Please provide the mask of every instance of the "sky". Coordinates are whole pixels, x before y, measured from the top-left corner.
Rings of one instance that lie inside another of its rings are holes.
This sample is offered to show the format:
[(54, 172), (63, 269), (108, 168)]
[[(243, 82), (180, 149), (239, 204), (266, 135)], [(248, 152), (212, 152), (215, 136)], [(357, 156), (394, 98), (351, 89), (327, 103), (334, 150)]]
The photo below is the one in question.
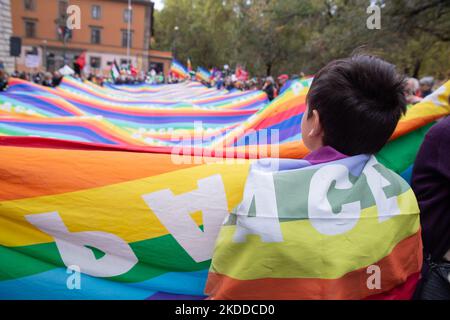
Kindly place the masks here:
[(151, 1), (155, 3), (155, 9), (157, 10), (161, 10), (164, 6), (164, 0), (153, 0)]

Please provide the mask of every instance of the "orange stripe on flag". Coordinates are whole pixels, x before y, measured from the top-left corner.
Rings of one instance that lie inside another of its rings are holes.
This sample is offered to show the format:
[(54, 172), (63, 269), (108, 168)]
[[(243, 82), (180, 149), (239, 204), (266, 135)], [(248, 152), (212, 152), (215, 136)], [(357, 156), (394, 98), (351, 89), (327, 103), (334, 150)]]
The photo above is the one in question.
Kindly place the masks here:
[[(13, 147), (1, 147), (0, 152), (0, 200), (12, 200), (54, 194), (58, 194), (103, 186), (162, 174), (191, 167), (195, 165), (175, 164), (171, 161), (171, 154), (160, 154), (102, 151), (89, 151), (54, 149), (27, 148)], [(26, 176), (26, 185), (22, 180)]]
[(417, 252), (417, 247), (421, 247), (421, 237), (420, 229), (417, 233), (399, 242), (390, 254), (374, 264), (381, 268), (381, 289), (368, 289), (367, 280), (370, 276), (366, 267), (347, 273), (343, 277), (336, 279), (298, 278), (269, 278), (253, 280), (239, 280), (220, 274), (210, 272), (206, 286), (205, 292), (214, 299), (248, 300), (252, 299), (263, 300), (299, 300), (308, 299), (319, 300), (323, 299), (342, 300), (364, 299), (390, 290), (405, 283), (410, 276), (420, 272), (422, 264), (422, 254), (410, 254)]

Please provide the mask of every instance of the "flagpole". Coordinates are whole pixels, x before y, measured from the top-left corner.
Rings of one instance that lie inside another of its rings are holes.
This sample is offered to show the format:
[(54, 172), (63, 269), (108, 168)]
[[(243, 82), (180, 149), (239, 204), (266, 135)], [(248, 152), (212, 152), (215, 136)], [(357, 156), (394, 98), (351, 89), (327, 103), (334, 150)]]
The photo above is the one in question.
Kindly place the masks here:
[(129, 71), (130, 69), (130, 63), (131, 65), (130, 58), (130, 53), (131, 39), (130, 34), (131, 36), (131, 23), (132, 11), (131, 0), (128, 0), (128, 18), (127, 37), (127, 61)]

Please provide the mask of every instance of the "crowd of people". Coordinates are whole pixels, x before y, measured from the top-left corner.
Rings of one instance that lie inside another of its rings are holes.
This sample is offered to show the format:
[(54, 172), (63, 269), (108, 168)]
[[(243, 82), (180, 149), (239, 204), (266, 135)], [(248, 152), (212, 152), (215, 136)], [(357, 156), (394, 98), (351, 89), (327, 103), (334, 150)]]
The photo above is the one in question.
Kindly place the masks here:
[[(260, 90), (265, 91), (270, 101), (276, 98), (279, 94), (283, 93), (293, 80), (302, 78), (305, 76), (303, 73), (290, 75), (284, 74), (278, 76), (275, 81), (274, 76), (256, 77), (249, 78), (249, 73), (242, 68), (239, 64), (234, 71), (228, 65), (224, 65), (223, 69), (211, 68), (209, 81), (201, 80), (204, 85), (210, 88), (215, 88), (219, 90), (224, 89), (231, 91), (237, 91)], [(191, 79), (196, 79), (195, 73), (191, 73)]]
[[(210, 69), (211, 75), (209, 81), (201, 80), (199, 81), (209, 88), (224, 89), (231, 91), (263, 90), (266, 93), (270, 101), (274, 99), (285, 91), (293, 81), (306, 77), (304, 73), (295, 74), (289, 75), (285, 74), (279, 75), (276, 79), (271, 76), (250, 78), (248, 73), (238, 64), (234, 71), (227, 64), (222, 69), (214, 68)], [(103, 86), (105, 82), (109, 82), (117, 84), (153, 84), (176, 83), (187, 80), (198, 80), (195, 72), (191, 72), (189, 79), (182, 79), (171, 74), (166, 78), (163, 72), (158, 72), (153, 69), (147, 72), (142, 71), (138, 72), (132, 72), (122, 69), (116, 78), (100, 76), (92, 73), (85, 75), (79, 72), (74, 72), (73, 77), (90, 81), (98, 85)], [(48, 87), (56, 87), (60, 84), (63, 77), (59, 71), (49, 72), (21, 72), (15, 71), (10, 75), (6, 72), (2, 61), (0, 61), (0, 92), (7, 88), (9, 76), (25, 80)], [(410, 77), (406, 79), (405, 93), (408, 104), (414, 104), (419, 102), (441, 84), (441, 81), (436, 81), (432, 76), (426, 76), (419, 79)]]
[(434, 78), (430, 76), (426, 76), (419, 80), (412, 77), (406, 78), (405, 93), (407, 100), (407, 104), (415, 104), (419, 102), (424, 98), (432, 93), (434, 88), (438, 87), (442, 84), (440, 82), (436, 82)]
[(56, 87), (61, 83), (63, 76), (57, 71), (53, 72), (40, 72), (42, 71), (31, 73), (33, 72), (20, 72), (16, 70), (10, 74), (7, 73), (3, 66), (3, 63), (0, 63), (0, 91), (6, 90), (10, 77), (17, 78), (29, 81), (43, 86), (50, 87)]
[[(111, 77), (105, 77), (90, 73), (86, 78), (88, 80), (98, 85), (103, 86), (105, 82), (109, 82), (120, 85), (123, 84), (131, 85), (136, 84), (144, 84), (144, 83), (153, 85), (165, 83), (165, 78), (163, 72), (157, 72), (153, 69), (146, 73), (142, 71), (140, 72), (130, 72), (124, 69), (122, 69), (119, 76), (115, 78)], [(81, 77), (81, 75), (77, 74), (77, 77)]]
[[(244, 71), (240, 65), (237, 66), (234, 72), (230, 69), (229, 65), (225, 65), (222, 70), (215, 68), (211, 69), (211, 76), (209, 81), (202, 80), (201, 82), (208, 87), (214, 87), (219, 90), (224, 89), (231, 91), (263, 90), (266, 93), (270, 101), (274, 99), (285, 91), (295, 80), (304, 78), (305, 74), (302, 72), (290, 75), (286, 74), (279, 75), (276, 79), (272, 76), (248, 78), (248, 73)], [(414, 104), (420, 101), (443, 83), (443, 81), (437, 81), (431, 76), (425, 76), (419, 80), (412, 77), (406, 78), (405, 96), (406, 95), (408, 104)], [(191, 79), (195, 79), (195, 73), (191, 73)]]

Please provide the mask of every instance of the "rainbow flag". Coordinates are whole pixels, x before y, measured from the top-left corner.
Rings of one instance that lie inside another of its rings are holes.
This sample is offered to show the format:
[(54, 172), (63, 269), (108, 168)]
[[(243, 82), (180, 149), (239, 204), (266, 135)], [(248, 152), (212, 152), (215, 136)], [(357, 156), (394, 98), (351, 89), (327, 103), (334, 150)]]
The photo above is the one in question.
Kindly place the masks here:
[(422, 264), (422, 248), (418, 205), (411, 187), (399, 176), (380, 164), (374, 156), (358, 155), (327, 162), (300, 160), (264, 159), (252, 165), (243, 194), (243, 200), (227, 218), (218, 237), (205, 292), (213, 299), (317, 299), (411, 299), (418, 281)]
[(173, 59), (170, 70), (177, 78), (184, 79), (189, 77), (189, 72), (187, 68), (177, 60)]
[[(0, 95), (0, 299), (203, 299), (215, 241), (223, 221), (245, 198), (245, 186), (251, 165), (260, 157), (302, 159), (308, 152), (301, 140), (300, 122), (304, 111), (308, 83), (295, 82), (285, 93), (269, 104), (262, 92), (230, 93), (207, 88), (195, 82), (172, 85), (110, 86), (102, 87), (66, 78), (58, 89), (46, 88), (14, 78), (7, 92)], [(378, 162), (408, 180), (417, 151), (429, 127), (438, 119), (449, 114), (450, 81), (421, 103), (411, 107), (401, 120), (390, 142), (375, 156)], [(415, 233), (416, 213), (407, 217), (401, 213), (382, 223), (395, 229), (397, 221), (405, 219), (405, 229), (394, 236), (385, 229), (383, 234), (391, 237), (384, 248), (371, 251), (361, 250), (361, 259), (351, 265), (342, 263), (342, 256), (357, 254), (354, 247), (349, 252), (333, 251), (328, 257), (330, 265), (339, 267), (311, 279), (323, 282), (354, 271), (363, 264), (379, 262)], [(414, 271), (412, 266), (381, 282), (383, 291), (370, 295), (359, 287), (351, 294), (340, 291), (336, 298), (376, 298), (401, 284), (414, 284)], [(362, 204), (364, 220), (348, 233), (354, 239), (365, 239), (365, 227), (376, 223), (376, 214), (369, 200)], [(292, 224), (300, 224), (302, 232), (314, 232), (308, 218), (280, 222), (283, 232), (289, 232)], [(400, 199), (407, 199), (410, 193), (406, 184), (397, 178), (393, 181), (401, 187), (386, 189)], [(304, 248), (318, 247), (330, 240), (330, 236), (303, 238)], [(303, 269), (299, 279), (309, 274), (313, 260)], [(190, 141), (174, 140), (174, 135), (192, 137)], [(203, 127), (195, 126), (192, 122), (201, 117)], [(351, 179), (358, 179), (358, 169), (353, 169)], [(289, 204), (283, 203), (282, 212)]]
[(204, 81), (209, 83), (211, 78), (211, 76), (210, 72), (201, 67), (198, 67), (197, 70), (196, 75), (196, 79), (200, 81)]

